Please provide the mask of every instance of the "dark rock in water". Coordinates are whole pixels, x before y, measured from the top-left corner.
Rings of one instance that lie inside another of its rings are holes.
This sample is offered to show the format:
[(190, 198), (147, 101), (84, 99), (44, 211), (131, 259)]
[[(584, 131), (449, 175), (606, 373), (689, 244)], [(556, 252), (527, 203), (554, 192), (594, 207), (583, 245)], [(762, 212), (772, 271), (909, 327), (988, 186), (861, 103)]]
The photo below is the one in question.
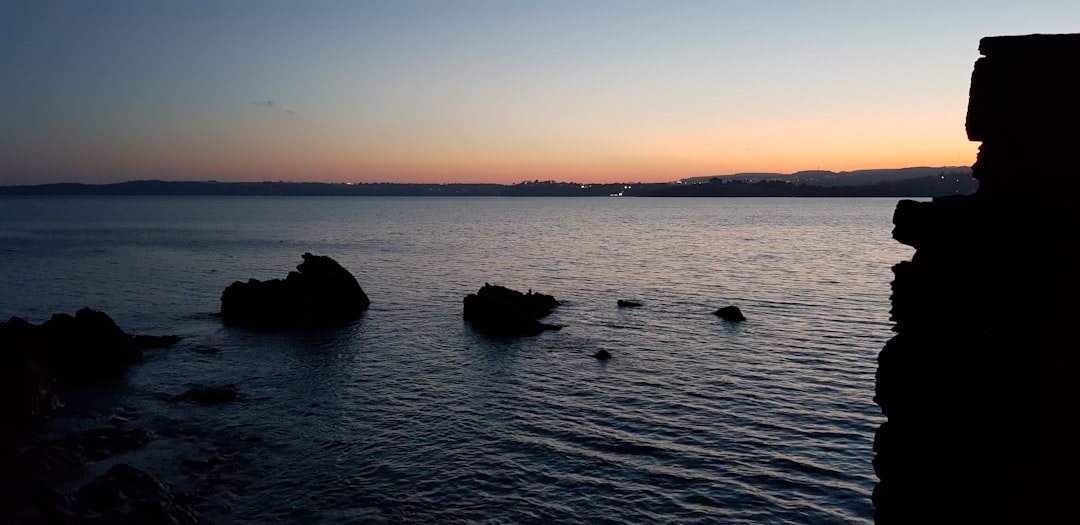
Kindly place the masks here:
[(61, 313), (54, 315), (39, 327), (40, 343), (44, 345), (40, 354), (40, 362), (55, 375), (58, 381), (65, 384), (90, 384), (115, 379), (121, 376), (129, 366), (141, 358), (143, 353), (136, 347), (131, 336), (122, 331), (107, 314), (87, 308), (77, 310), (75, 316)]
[(235, 385), (229, 384), (215, 387), (195, 387), (188, 390), (182, 394), (169, 398), (169, 402), (191, 401), (203, 404), (209, 404), (226, 402), (238, 399), (238, 392)]
[(75, 504), (75, 523), (88, 524), (109, 524), (186, 525), (199, 523), (191, 509), (177, 502), (168, 487), (144, 472), (125, 464), (118, 464), (79, 490)]
[(610, 353), (607, 351), (603, 349), (601, 349), (594, 354), (594, 357), (599, 360), (606, 360), (612, 357)]
[(245, 283), (237, 281), (226, 288), (221, 297), (221, 316), (226, 322), (246, 325), (261, 329), (284, 330), (310, 328), (344, 323), (358, 318), (370, 306), (370, 300), (351, 273), (329, 257), (304, 253), (296, 272), (290, 272), (285, 279), (274, 279), (267, 281), (252, 279)]
[(638, 301), (626, 300), (617, 300), (617, 306), (622, 307), (640, 307), (644, 304)]
[(743, 321), (747, 319), (745, 317), (737, 306), (727, 306), (721, 308), (714, 312), (714, 314), (728, 321)]
[(537, 319), (548, 316), (559, 303), (553, 296), (531, 292), (524, 293), (500, 286), (494, 286), (486, 283), (477, 293), (467, 295), (464, 300), (464, 318), (477, 330), (490, 335), (501, 336), (529, 336), (536, 335), (546, 330), (559, 330), (560, 326), (541, 323)]

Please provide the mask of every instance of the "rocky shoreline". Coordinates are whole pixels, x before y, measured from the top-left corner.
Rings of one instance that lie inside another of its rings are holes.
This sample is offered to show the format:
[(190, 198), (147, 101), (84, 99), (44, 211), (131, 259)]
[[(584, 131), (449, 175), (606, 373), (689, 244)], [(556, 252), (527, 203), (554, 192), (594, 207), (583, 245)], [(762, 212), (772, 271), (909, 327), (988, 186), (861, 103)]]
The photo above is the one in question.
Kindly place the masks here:
[(144, 351), (171, 346), (180, 340), (175, 336), (134, 336), (122, 331), (107, 314), (84, 307), (73, 315), (57, 314), (38, 326), (16, 317), (0, 325), (1, 384), (0, 415), (5, 424), (0, 440), (0, 492), (6, 495), (0, 506), (0, 517), (10, 524), (171, 523), (181, 524), (198, 523), (192, 510), (163, 483), (134, 467), (119, 463), (69, 494), (56, 488), (58, 477), (76, 477), (88, 465), (144, 446), (154, 439), (153, 432), (140, 428), (124, 428), (125, 418), (117, 414), (110, 419), (111, 426), (88, 429), (76, 435), (51, 440), (42, 436), (51, 416), (62, 406), (64, 398), (90, 386), (108, 388), (119, 380), (130, 367), (142, 359)]

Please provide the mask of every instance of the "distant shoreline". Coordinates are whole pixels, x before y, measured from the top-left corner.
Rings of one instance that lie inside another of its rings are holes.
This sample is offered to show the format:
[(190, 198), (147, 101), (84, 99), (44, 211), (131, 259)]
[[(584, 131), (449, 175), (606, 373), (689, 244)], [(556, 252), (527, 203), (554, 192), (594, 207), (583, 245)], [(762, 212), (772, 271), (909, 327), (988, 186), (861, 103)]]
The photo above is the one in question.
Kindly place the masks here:
[(773, 174), (746, 174), (664, 183), (626, 183), (588, 184), (548, 181), (532, 181), (509, 185), (499, 184), (348, 183), (174, 181), (147, 180), (105, 184), (66, 183), (0, 187), (0, 196), (439, 196), (640, 197), (928, 197), (972, 193), (979, 187), (967, 168), (910, 168), (901, 170), (878, 170), (837, 174), (830, 172), (806, 172), (786, 176)]

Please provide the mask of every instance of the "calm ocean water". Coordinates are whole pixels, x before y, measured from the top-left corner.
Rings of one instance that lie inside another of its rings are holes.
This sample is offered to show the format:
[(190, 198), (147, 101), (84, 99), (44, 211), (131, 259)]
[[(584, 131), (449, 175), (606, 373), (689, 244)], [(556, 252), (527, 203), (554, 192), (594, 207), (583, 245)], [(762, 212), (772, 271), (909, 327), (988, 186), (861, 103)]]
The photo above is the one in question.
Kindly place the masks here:
[[(158, 435), (146, 448), (90, 465), (89, 477), (120, 460), (135, 465), (194, 497), (196, 510), (210, 523), (847, 523), (871, 520), (873, 432), (883, 419), (872, 401), (877, 354), (891, 334), (888, 320), (890, 267), (913, 253), (890, 238), (895, 199), (830, 199), (93, 197), (0, 199), (0, 317), (21, 316), (35, 323), (86, 306), (107, 312), (129, 333), (182, 335), (185, 340), (170, 349), (150, 351), (117, 390), (74, 398), (55, 422), (56, 433), (101, 426), (114, 414)], [(305, 252), (329, 255), (353, 272), (373, 303), (362, 319), (341, 329), (289, 334), (259, 333), (222, 325), (215, 316), (223, 288), (235, 280), (283, 278)], [(563, 303), (548, 320), (566, 327), (531, 338), (499, 341), (476, 334), (461, 320), (462, 298), (486, 283), (551, 294)], [(193, 386), (236, 383), (242, 399), (221, 405), (169, 404), (163, 399)], [(749, 321), (732, 325), (710, 313), (730, 303), (740, 307)], [(193, 471), (182, 463), (185, 459), (221, 461), (210, 470)], [(617, 299), (641, 300), (643, 308), (618, 309)], [(590, 356), (601, 348), (614, 355), (604, 363)]]

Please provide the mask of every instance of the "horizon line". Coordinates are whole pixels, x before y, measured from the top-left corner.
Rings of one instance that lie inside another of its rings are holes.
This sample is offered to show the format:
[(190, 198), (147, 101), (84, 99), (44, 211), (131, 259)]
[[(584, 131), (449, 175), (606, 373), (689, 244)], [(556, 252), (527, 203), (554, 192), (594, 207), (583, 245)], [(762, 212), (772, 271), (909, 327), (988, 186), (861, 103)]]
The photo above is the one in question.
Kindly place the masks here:
[(579, 184), (593, 186), (628, 184), (677, 184), (687, 180), (743, 176), (775, 176), (786, 177), (806, 173), (852, 174), (864, 172), (885, 171), (898, 171), (918, 169), (971, 169), (971, 165), (955, 165), (951, 166), (910, 166), (898, 168), (873, 168), (839, 171), (816, 169), (806, 169), (788, 173), (747, 171), (725, 174), (702, 175), (658, 182), (622, 181), (584, 183), (573, 181), (558, 181), (554, 179), (540, 180), (541, 179), (524, 180), (512, 183), (486, 182), (412, 182), (390, 181), (336, 181), (252, 180), (184, 179), (132, 179), (114, 182), (83, 182), (73, 181), (32, 184), (2, 184), (0, 187), (24, 187), (69, 185), (102, 186), (143, 182), (176, 183), (256, 184), (316, 184), (339, 185), (366, 185), (388, 184), (436, 186), (443, 185), (477, 185), (510, 186), (521, 184), (538, 183)]

